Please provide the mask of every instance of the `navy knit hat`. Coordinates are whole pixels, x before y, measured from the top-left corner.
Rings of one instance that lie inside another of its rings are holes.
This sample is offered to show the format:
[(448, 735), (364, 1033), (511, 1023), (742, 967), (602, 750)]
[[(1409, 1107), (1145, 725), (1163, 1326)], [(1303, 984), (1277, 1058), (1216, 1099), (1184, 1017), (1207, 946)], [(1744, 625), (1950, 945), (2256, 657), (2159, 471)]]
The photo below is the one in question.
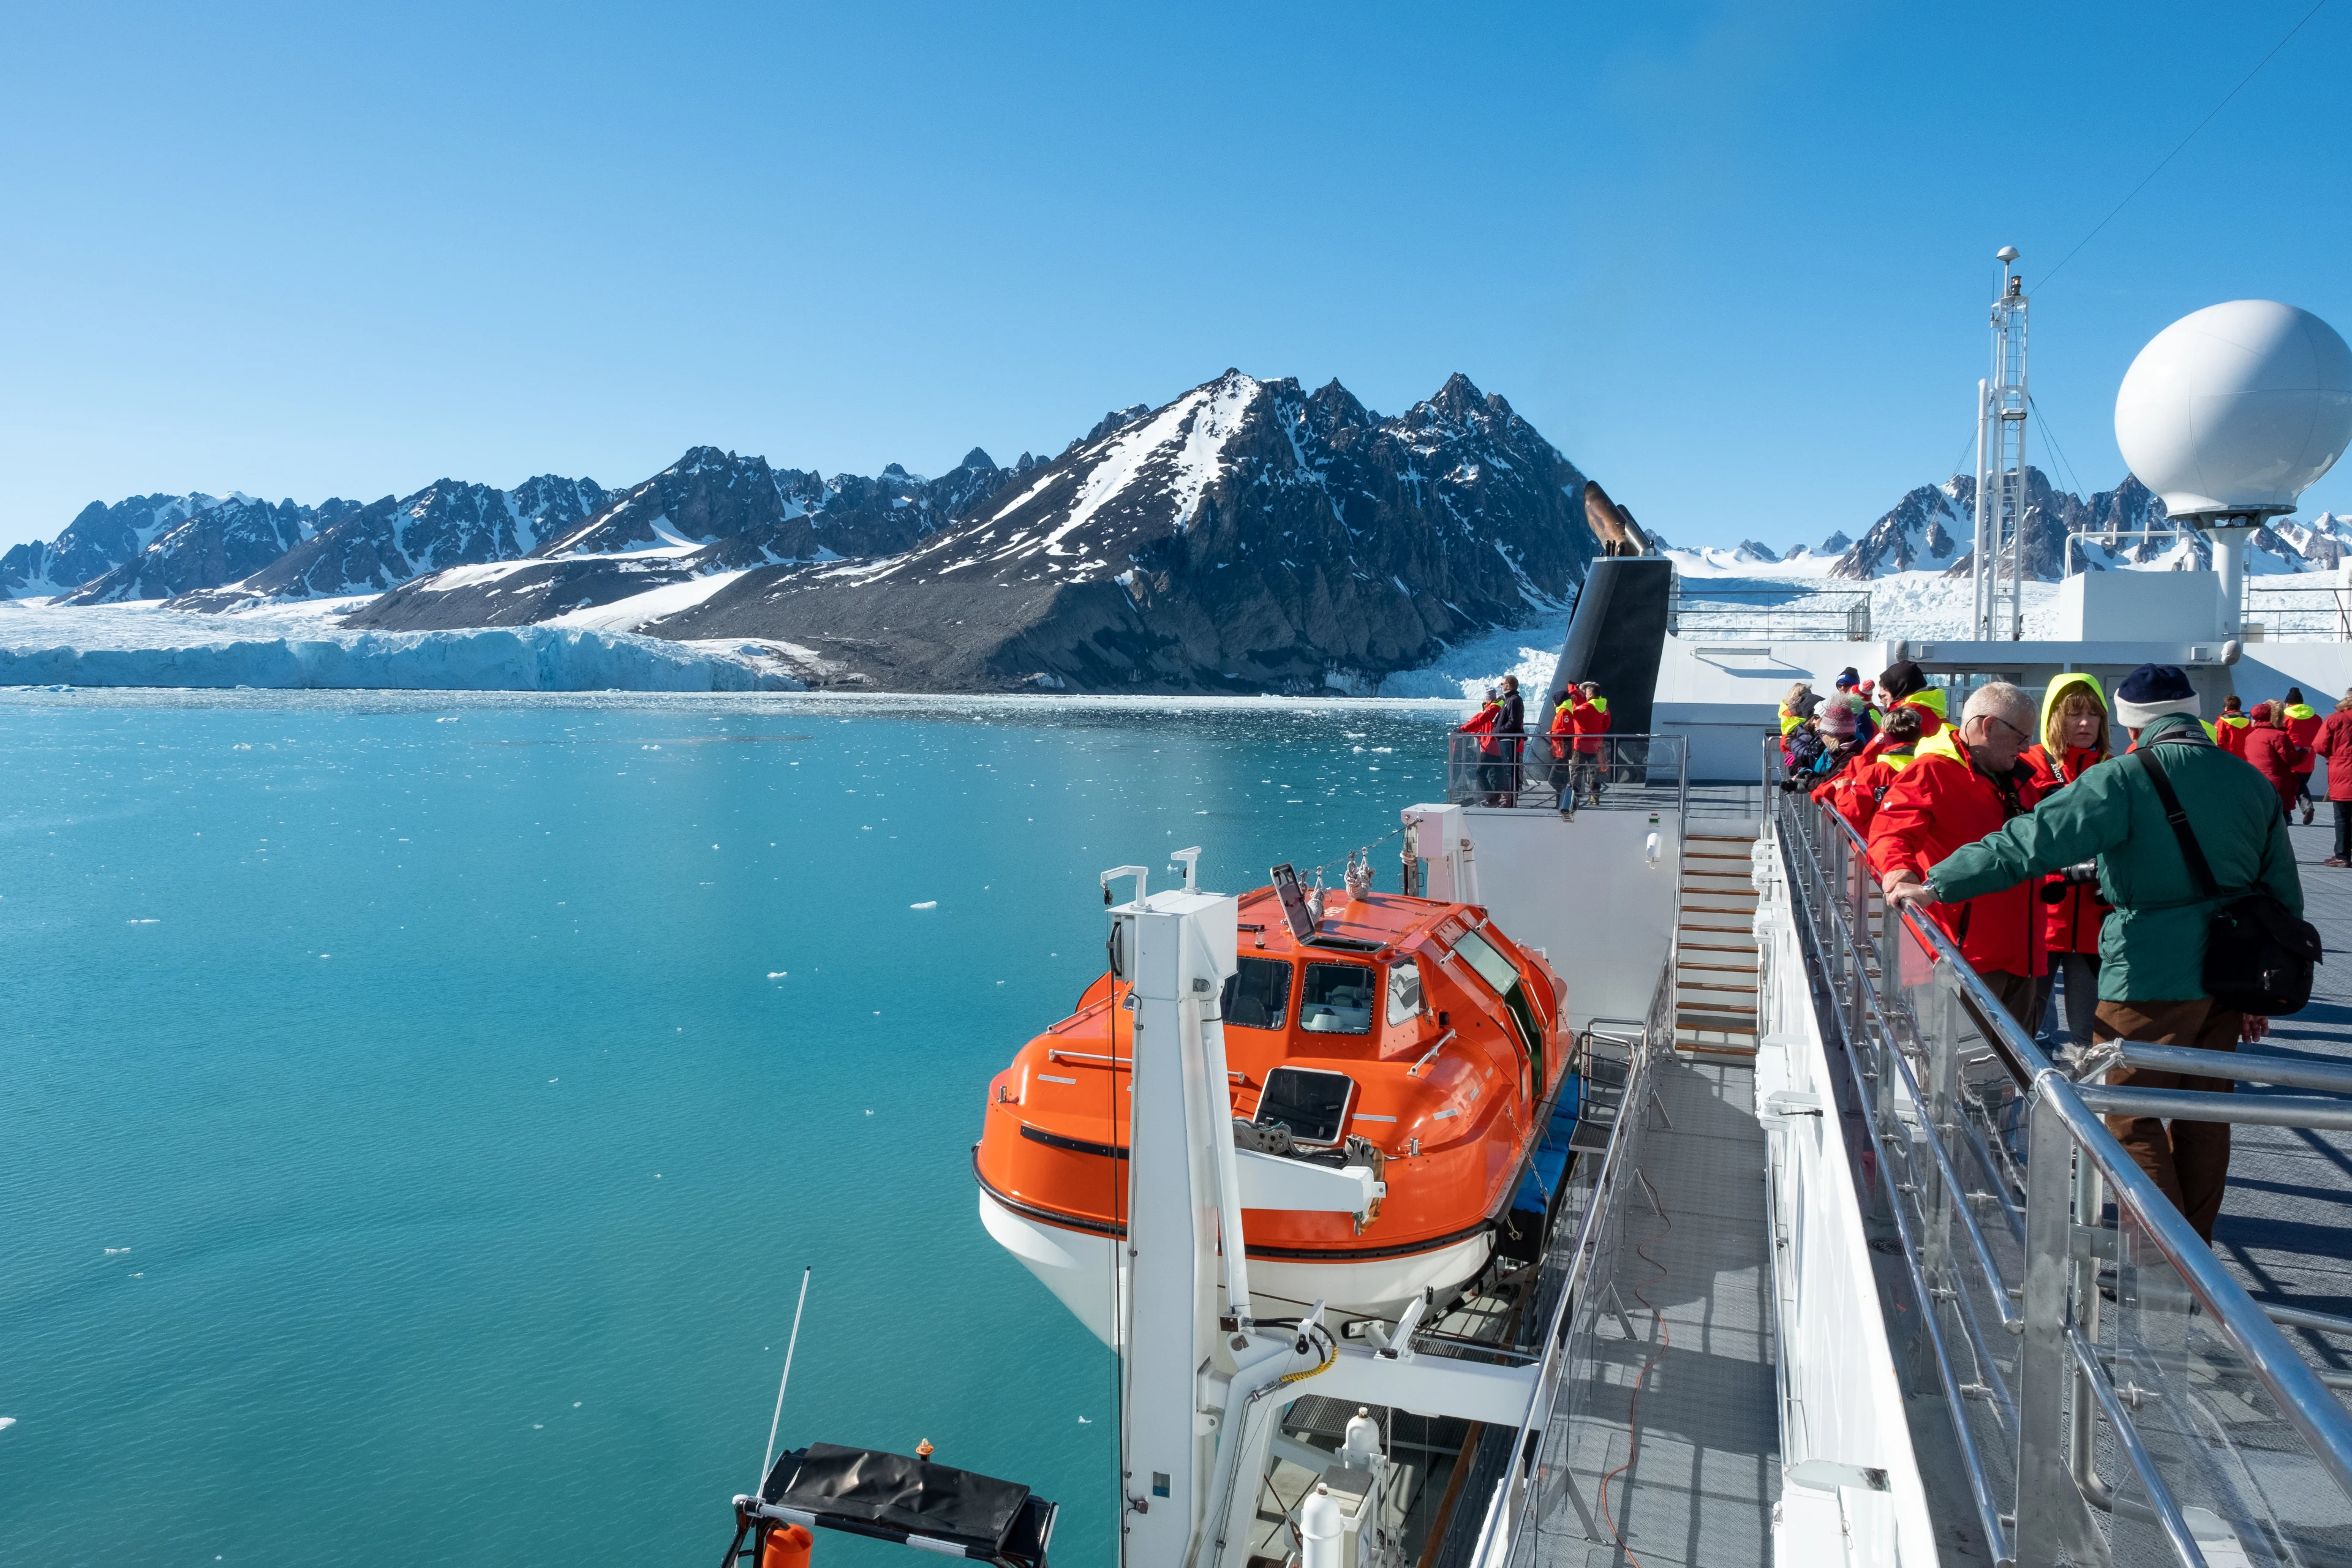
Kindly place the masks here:
[(2144, 664), (2124, 679), (2116, 689), (2116, 717), (2127, 729), (2140, 729), (2167, 715), (2179, 714), (2199, 717), (2199, 699), (2187, 676), (2177, 666)]
[(1834, 685), (1842, 690), (1851, 689), (1858, 686), (1861, 679), (1856, 668), (1851, 666), (1844, 668), (1835, 679)]

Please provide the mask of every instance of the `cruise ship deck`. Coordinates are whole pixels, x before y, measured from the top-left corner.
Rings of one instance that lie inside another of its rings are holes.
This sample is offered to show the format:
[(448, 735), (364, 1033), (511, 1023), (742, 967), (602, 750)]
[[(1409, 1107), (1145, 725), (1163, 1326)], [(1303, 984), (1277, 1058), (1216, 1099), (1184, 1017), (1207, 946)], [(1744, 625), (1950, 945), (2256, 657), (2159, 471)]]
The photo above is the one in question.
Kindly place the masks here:
[[(1635, 1169), (1641, 1173), (1608, 1269), (1598, 1276), (1601, 1300), (1576, 1390), (1557, 1407), (1543, 1444), (1544, 1487), (1513, 1562), (1544, 1568), (1626, 1563), (1738, 1565), (1771, 1562), (1788, 1460), (1776, 1377), (1774, 1278), (1765, 1126), (1758, 1118), (1758, 1071), (1735, 1035), (1682, 1030), (1674, 1055), (1653, 1067)], [(2237, 1127), (2231, 1186), (2212, 1250), (2256, 1303), (2352, 1319), (2352, 1131), (2252, 1124)], [(2352, 1562), (2352, 1508), (2285, 1424), (2209, 1366), (2183, 1379), (2220, 1410), (2231, 1453), (2288, 1537), (2226, 1542), (2214, 1509), (2187, 1510), (2208, 1563)], [(2292, 829), (2311, 918), (2331, 940), (2310, 1006), (2274, 1026), (2268, 1047), (2352, 1061), (2352, 873), (2326, 867), (2332, 830), (2326, 821)], [(1943, 1563), (1994, 1562), (2003, 1556), (1973, 1527), (1961, 1453), (1925, 1353), (1895, 1331), (1893, 1347)], [(1755, 832), (1759, 791), (1719, 786), (1691, 791), (1691, 848), (1705, 854), (1708, 831)], [(1862, 1194), (1887, 1321), (1899, 1324), (1912, 1305), (1900, 1266), (1901, 1234)], [(2352, 1391), (2352, 1332), (2280, 1324), (2342, 1401)], [(2104, 1552), (2116, 1563), (2169, 1560), (2141, 1507), (2126, 1504), (2108, 1525)], [(2213, 1464), (2160, 1429), (2141, 1434), (2159, 1466)], [(1683, 941), (1737, 945), (1724, 919), (1685, 914)], [(2095, 1452), (2109, 1474), (2122, 1463), (2112, 1433), (2100, 1432)], [(2241, 1093), (2308, 1098), (2309, 1090), (2246, 1083)]]

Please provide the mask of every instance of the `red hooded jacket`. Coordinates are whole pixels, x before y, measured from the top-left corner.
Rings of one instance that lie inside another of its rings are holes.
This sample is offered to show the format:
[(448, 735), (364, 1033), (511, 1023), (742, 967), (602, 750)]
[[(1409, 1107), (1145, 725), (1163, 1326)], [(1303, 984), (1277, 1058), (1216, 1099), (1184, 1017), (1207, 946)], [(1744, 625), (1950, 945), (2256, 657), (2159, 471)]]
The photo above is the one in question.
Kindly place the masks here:
[[(1868, 847), (1873, 868), (1883, 879), (1899, 868), (1924, 876), (1950, 853), (2000, 828), (2013, 816), (2030, 812), (2042, 795), (2031, 771), (2020, 768), (2011, 775), (2017, 810), (2010, 810), (2000, 787), (1972, 766), (1967, 746), (1953, 732), (1954, 753), (1932, 752), (1916, 758), (1897, 775), (1879, 805), (1869, 831)], [(1953, 939), (1966, 960), (1975, 969), (2037, 976), (2047, 972), (2042, 921), (2037, 917), (2039, 880), (1960, 902), (1928, 906), (1931, 915)]]
[[(2111, 907), (2100, 897), (2095, 885), (2067, 884), (2060, 875), (2045, 879), (2040, 886), (2057, 885), (2065, 890), (2060, 902), (2042, 905), (2044, 946), (2049, 952), (2098, 953), (2103, 922)], [(2088, 768), (2106, 759), (2105, 754), (2089, 748), (2069, 748), (2055, 766), (2044, 744), (2035, 744), (2020, 755), (2032, 770), (2042, 799), (2078, 778)]]
[(2313, 747), (2326, 721), (2307, 704), (2295, 703), (2283, 709), (2281, 721), (2286, 732), (2302, 753), (2294, 773), (2308, 773), (2315, 770), (2316, 759)]
[(2246, 733), (2242, 752), (2243, 759), (2262, 773), (2285, 803), (2292, 804), (2297, 793), (2296, 774), (2303, 771), (2307, 755), (2294, 742), (2289, 731), (2277, 725), (2256, 723)]
[(2243, 756), (2243, 742), (2252, 723), (2251, 717), (2243, 712), (2224, 712), (2214, 723), (2217, 742), (2222, 750), (2235, 755)]
[(1878, 807), (1898, 774), (1914, 762), (1916, 740), (1892, 743), (1883, 734), (1849, 765), (1813, 792), (1814, 798), (1839, 812), (1867, 842)]
[(2332, 802), (2352, 802), (2352, 708), (2339, 708), (2324, 721), (2314, 748), (2315, 754), (2328, 758), (2327, 798)]

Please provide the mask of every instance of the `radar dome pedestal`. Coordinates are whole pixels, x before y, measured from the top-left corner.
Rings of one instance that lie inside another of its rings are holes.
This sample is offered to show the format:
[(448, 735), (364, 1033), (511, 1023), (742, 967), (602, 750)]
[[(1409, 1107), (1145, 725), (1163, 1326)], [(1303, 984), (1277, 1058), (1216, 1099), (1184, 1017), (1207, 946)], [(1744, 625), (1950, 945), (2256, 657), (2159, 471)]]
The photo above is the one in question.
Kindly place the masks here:
[(2352, 350), (2327, 323), (2307, 311), (2272, 300), (2236, 300), (2200, 310), (2165, 328), (2139, 353), (2122, 381), (2116, 410), (2116, 438), (2134, 475), (2162, 498), (2172, 519), (2204, 529), (2214, 541), (2227, 630), (2238, 630), (2246, 541), (2265, 518), (2293, 511), (2303, 490), (2330, 469), (2352, 440)]

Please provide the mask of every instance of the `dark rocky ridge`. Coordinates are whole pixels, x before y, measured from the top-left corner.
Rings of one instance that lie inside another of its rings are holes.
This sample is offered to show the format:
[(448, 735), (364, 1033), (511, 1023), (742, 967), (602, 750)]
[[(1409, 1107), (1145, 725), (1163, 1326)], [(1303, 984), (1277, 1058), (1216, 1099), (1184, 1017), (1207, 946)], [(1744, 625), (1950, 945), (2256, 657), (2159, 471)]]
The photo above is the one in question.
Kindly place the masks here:
[[(885, 471), (866, 490), (699, 447), (523, 566), (417, 579), (363, 608), (348, 624), (405, 630), (539, 620), (718, 571), (737, 572), (699, 602), (638, 627), (674, 638), (770, 638), (797, 643), (892, 689), (1297, 692), (1355, 689), (1432, 658), (1445, 641), (1563, 605), (1593, 552), (1578, 505), (1584, 477), (1507, 405), (1459, 376), (1401, 416), (1380, 420), (1336, 382), (1316, 392), (1231, 372), (1158, 409), (1119, 410), (1050, 463), (998, 470), (980, 453), (934, 481)], [(673, 554), (595, 562), (575, 552), (647, 551), (669, 542)]]
[(527, 552), (550, 535), (570, 529), (608, 500), (608, 493), (593, 480), (539, 476), (509, 491), (445, 479), (407, 498), (386, 497), (348, 513), (257, 570), (220, 577), (182, 598), (175, 607), (218, 611), (258, 602), (383, 592), (427, 572), (457, 565), (509, 560)]

